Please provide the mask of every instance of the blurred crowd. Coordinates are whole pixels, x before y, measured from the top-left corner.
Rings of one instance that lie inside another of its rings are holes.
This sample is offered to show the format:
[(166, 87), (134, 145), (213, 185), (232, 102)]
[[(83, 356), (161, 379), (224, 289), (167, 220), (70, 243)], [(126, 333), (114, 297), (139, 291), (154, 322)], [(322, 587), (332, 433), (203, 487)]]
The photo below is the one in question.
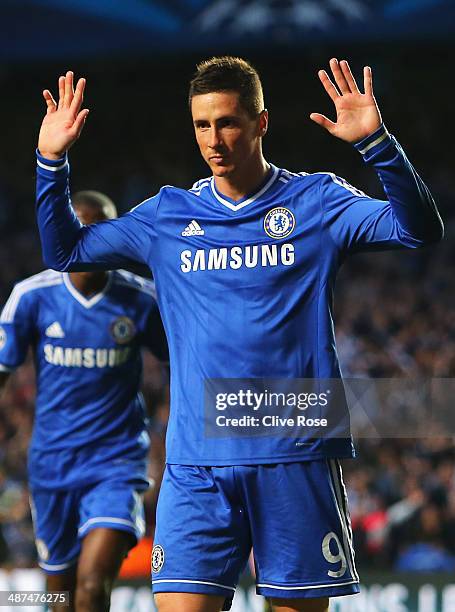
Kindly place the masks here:
[[(448, 65), (442, 50), (434, 49), (434, 67), (423, 55), (417, 71), (408, 61), (407, 51), (398, 51), (393, 58), (374, 50), (377, 66), (373, 63), (376, 91), (387, 126), (396, 135), (433, 192), (446, 224), (446, 239), (441, 244), (412, 253), (403, 251), (358, 255), (347, 261), (340, 275), (335, 296), (335, 320), (340, 361), (344, 376), (367, 378), (451, 379), (455, 371), (455, 319), (452, 284), (455, 273), (455, 219), (450, 206), (455, 184), (448, 148), (441, 147), (441, 134), (445, 134), (444, 117), (450, 116), (449, 101), (437, 85)], [(167, 183), (187, 187), (207, 173), (194, 148), (190, 121), (185, 108), (186, 85), (193, 63), (176, 60), (114, 69), (111, 65), (76, 66), (88, 79), (88, 106), (94, 109), (80, 143), (76, 145), (70, 157), (74, 170), (73, 189), (96, 189), (107, 192), (124, 211)], [(359, 567), (402, 570), (455, 570), (455, 427), (430, 432), (428, 436), (360, 439), (356, 444), (358, 459), (343, 463), (348, 495)], [(256, 62), (264, 81), (271, 118), (270, 133), (265, 143), (266, 156), (275, 163), (294, 171), (333, 170), (372, 196), (383, 197), (374, 172), (364, 166), (356, 153), (309, 124), (306, 118), (311, 110), (332, 113), (314, 74), (321, 57), (331, 57), (322, 52), (317, 56), (286, 60), (287, 70), (260, 57)], [(41, 257), (33, 213), (33, 149), (43, 107), (38, 96), (64, 68), (49, 66), (40, 77), (25, 68), (16, 110), (21, 114), (22, 128), (4, 125), (4, 141), (9, 143), (8, 157), (0, 159), (0, 298), (4, 303), (14, 283), (41, 269)], [(33, 422), (34, 378), (31, 360), (16, 373), (0, 399), (0, 566), (26, 567), (36, 562), (27, 492), (26, 453)], [(147, 501), (150, 530), (164, 459), (164, 440), (169, 401), (154, 363), (145, 361), (145, 391), (152, 407), (151, 433), (153, 442), (150, 473), (155, 484)], [(5, 69), (0, 78), (6, 90), (10, 90), (14, 75)], [(358, 68), (370, 52), (357, 50), (352, 63)], [(393, 69), (399, 62), (410, 70)], [(425, 73), (425, 88), (417, 85)]]
[[(421, 427), (416, 427), (415, 418), (419, 402), (415, 399), (389, 405), (388, 423), (394, 425), (386, 439), (369, 435), (356, 442), (358, 460), (344, 462), (345, 482), (348, 494), (357, 559), (361, 568), (419, 571), (455, 571), (455, 418), (452, 414), (453, 378), (455, 371), (455, 319), (453, 284), (455, 255), (453, 223), (448, 216), (446, 226), (446, 240), (437, 246), (414, 253), (401, 252), (374, 254), (352, 258), (340, 276), (335, 297), (338, 354), (344, 376), (376, 379), (384, 386), (384, 379), (409, 379), (414, 389), (444, 388), (442, 405), (433, 394), (431, 402), (421, 410)], [(414, 416), (413, 427), (410, 434), (404, 424), (409, 412)], [(388, 387), (400, 389), (399, 383)]]

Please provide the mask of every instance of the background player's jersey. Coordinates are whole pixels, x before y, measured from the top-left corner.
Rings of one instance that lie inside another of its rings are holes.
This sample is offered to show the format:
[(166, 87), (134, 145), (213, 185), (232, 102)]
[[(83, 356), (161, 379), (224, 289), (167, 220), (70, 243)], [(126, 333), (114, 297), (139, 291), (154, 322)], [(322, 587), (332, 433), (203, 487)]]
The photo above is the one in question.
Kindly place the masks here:
[(145, 428), (143, 399), (139, 392), (142, 366), (141, 346), (147, 346), (159, 356), (165, 353), (163, 333), (156, 303), (153, 283), (126, 271), (109, 272), (104, 290), (88, 299), (80, 294), (72, 284), (68, 274), (47, 270), (17, 284), (4, 308), (0, 319), (1, 333), (0, 366), (2, 370), (13, 370), (24, 361), (29, 345), (33, 347), (37, 378), (37, 390), (35, 424), (29, 452), (29, 477), (34, 486), (61, 488), (76, 486), (117, 474), (144, 481), (144, 470), (149, 441)]
[(311, 438), (286, 436), (208, 436), (205, 428), (208, 417), (213, 418), (217, 407), (212, 403), (204, 406), (204, 384), (208, 379), (256, 378), (336, 378), (340, 376), (332, 319), (332, 297), (337, 272), (348, 253), (369, 249), (416, 247), (441, 238), (442, 225), (431, 196), (395, 140), (383, 127), (356, 146), (367, 161), (375, 166), (390, 201), (374, 200), (330, 173), (296, 174), (272, 166), (266, 180), (255, 192), (236, 202), (218, 192), (213, 178), (201, 180), (188, 191), (168, 186), (118, 220), (81, 228), (69, 205), (67, 159), (51, 162), (38, 156), (38, 216), (44, 254), (49, 265), (63, 269), (115, 268), (130, 260), (145, 262), (153, 269), (160, 308), (170, 345), (171, 375), (171, 414), (167, 437), (167, 462), (198, 465), (257, 464), (296, 461), (354, 454), (350, 438)]

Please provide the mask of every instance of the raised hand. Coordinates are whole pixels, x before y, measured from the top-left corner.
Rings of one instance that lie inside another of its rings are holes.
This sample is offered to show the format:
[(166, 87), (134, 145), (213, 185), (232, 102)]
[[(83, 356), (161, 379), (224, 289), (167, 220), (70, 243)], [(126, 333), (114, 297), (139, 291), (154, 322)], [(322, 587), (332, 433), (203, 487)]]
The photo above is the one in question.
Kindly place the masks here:
[(337, 116), (335, 123), (322, 114), (316, 113), (311, 113), (310, 118), (326, 129), (333, 135), (345, 141), (352, 143), (357, 142), (374, 132), (382, 124), (381, 116), (373, 93), (372, 82), (372, 72), (370, 67), (364, 67), (363, 71), (364, 83), (364, 93), (360, 92), (346, 60), (339, 61), (334, 58), (329, 61), (335, 83), (334, 84), (325, 70), (319, 70), (318, 75), (324, 88), (334, 103)]
[(80, 110), (82, 103), (86, 80), (82, 78), (78, 80), (75, 91), (73, 85), (73, 72), (68, 71), (65, 76), (60, 76), (58, 81), (59, 99), (57, 104), (49, 90), (43, 90), (43, 96), (47, 105), (47, 112), (43, 120), (39, 134), (38, 149), (43, 156), (49, 159), (59, 159), (70, 148), (79, 137), (89, 111), (86, 109)]

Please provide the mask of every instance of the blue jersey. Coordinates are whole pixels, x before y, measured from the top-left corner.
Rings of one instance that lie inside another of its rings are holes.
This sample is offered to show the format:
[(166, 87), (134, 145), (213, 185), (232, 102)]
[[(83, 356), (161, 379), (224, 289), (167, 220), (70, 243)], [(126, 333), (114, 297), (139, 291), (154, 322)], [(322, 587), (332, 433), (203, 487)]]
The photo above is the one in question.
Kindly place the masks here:
[(326, 457), (344, 457), (354, 455), (350, 437), (311, 437), (306, 440), (283, 436), (207, 436), (205, 429), (207, 412), (216, 406), (204, 406), (205, 382), (211, 380), (246, 378), (305, 379), (331, 379), (340, 377), (332, 318), (332, 298), (337, 271), (347, 256), (358, 251), (388, 248), (415, 248), (441, 239), (442, 224), (429, 191), (394, 138), (382, 127), (356, 146), (366, 162), (375, 168), (386, 192), (387, 200), (372, 199), (331, 173), (294, 173), (272, 166), (263, 184), (253, 193), (235, 202), (218, 191), (213, 178), (202, 179), (190, 191), (167, 186), (118, 220), (82, 227), (71, 210), (68, 184), (69, 166), (66, 158), (51, 162), (38, 156), (37, 185), (38, 220), (45, 259), (50, 266), (63, 270), (116, 268), (131, 260), (146, 263), (154, 272), (159, 304), (170, 346), (171, 378), (171, 413), (167, 436), (167, 463), (195, 465), (229, 465), (289, 462)]
[(1, 333), (0, 368), (9, 372), (23, 363), (29, 346), (33, 347), (37, 376), (37, 389), (35, 422), (29, 453), (29, 477), (34, 486), (49, 488), (62, 488), (78, 486), (109, 476), (124, 475), (144, 481), (144, 469), (149, 440), (145, 429), (143, 400), (139, 392), (142, 366), (141, 347), (146, 345), (159, 356), (165, 356), (165, 342), (155, 298), (155, 284), (123, 270), (109, 273), (104, 289), (89, 299), (80, 294), (72, 284), (69, 274), (47, 270), (17, 284), (4, 308), (0, 319)]

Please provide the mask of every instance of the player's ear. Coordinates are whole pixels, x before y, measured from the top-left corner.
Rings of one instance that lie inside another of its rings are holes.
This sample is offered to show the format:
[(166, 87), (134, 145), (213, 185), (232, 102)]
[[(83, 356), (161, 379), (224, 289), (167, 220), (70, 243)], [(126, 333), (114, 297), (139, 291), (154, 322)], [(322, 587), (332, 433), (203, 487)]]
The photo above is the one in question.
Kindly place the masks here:
[(268, 127), (268, 113), (267, 109), (265, 109), (260, 113), (259, 118), (259, 136), (264, 137), (267, 131)]

